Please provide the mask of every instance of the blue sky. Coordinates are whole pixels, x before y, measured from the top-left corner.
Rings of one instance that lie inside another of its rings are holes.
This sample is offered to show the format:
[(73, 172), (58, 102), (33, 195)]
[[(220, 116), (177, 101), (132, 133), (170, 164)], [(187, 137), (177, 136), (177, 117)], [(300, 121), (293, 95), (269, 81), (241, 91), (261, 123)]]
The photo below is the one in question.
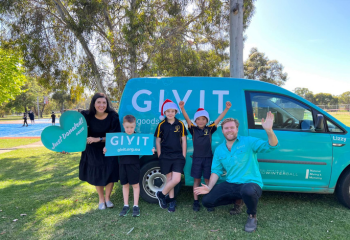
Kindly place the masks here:
[(257, 47), (260, 52), (264, 52), (271, 60), (275, 59), (282, 63), (285, 71), (289, 76), (284, 88), (291, 90), (297, 87), (304, 87), (316, 93), (322, 92), (337, 95), (350, 90), (350, 0), (266, 0), (256, 0), (256, 11), (251, 23), (246, 32), (247, 38), (244, 45), (244, 60), (247, 59), (249, 52), (252, 47)]

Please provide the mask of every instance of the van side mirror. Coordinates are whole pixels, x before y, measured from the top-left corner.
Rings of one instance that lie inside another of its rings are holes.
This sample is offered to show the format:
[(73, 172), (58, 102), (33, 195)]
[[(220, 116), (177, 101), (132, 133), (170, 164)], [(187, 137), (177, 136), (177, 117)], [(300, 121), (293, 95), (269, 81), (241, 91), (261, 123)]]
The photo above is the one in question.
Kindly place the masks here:
[(317, 114), (317, 117), (315, 126), (315, 130), (320, 132), (324, 131), (324, 116), (321, 114)]

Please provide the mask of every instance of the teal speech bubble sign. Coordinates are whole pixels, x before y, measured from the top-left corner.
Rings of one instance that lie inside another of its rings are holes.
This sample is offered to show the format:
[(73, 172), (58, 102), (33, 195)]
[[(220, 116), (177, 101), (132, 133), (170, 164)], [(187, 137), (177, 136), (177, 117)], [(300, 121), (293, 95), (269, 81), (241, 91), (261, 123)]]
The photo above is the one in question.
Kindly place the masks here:
[(85, 118), (81, 113), (74, 111), (68, 111), (64, 112), (60, 118), (60, 126), (51, 126), (47, 127), (42, 131), (41, 136), (41, 140), (44, 146), (48, 149), (52, 151), (59, 152), (79, 152), (84, 151), (86, 147), (87, 135), (87, 124)]

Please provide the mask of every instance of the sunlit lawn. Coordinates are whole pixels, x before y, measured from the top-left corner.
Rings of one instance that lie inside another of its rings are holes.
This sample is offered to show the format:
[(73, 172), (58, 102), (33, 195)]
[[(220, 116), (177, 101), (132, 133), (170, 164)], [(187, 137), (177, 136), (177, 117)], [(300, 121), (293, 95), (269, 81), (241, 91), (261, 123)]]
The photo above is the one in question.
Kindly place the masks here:
[(116, 183), (111, 200), (115, 203), (116, 208), (103, 211), (97, 210), (98, 197), (94, 187), (79, 180), (78, 175), (79, 154), (64, 155), (51, 152), (43, 148), (15, 150), (0, 155), (0, 239), (129, 239), (262, 239), (348, 239), (350, 226), (350, 210), (339, 204), (334, 195), (264, 192), (259, 204), (258, 211), (259, 227), (257, 232), (250, 234), (244, 232), (243, 227), (246, 220), (246, 213), (234, 217), (229, 214), (230, 205), (219, 207), (213, 212), (208, 212), (203, 209), (197, 213), (192, 212), (192, 190), (188, 187), (183, 187), (178, 198), (178, 206), (175, 213), (171, 214), (160, 208), (158, 204), (150, 204), (140, 200), (141, 215), (138, 219), (129, 216), (122, 218), (118, 216), (123, 204), (120, 184)]
[(337, 113), (329, 113), (343, 123), (348, 126), (350, 126), (350, 113), (348, 112), (341, 112)]
[[(19, 120), (23, 120), (23, 114), (19, 116), (8, 115), (10, 116), (5, 116), (4, 118), (0, 118), (0, 121), (8, 121)], [(43, 118), (39, 118), (42, 119), (50, 119), (51, 115), (43, 115)], [(30, 123), (30, 120), (28, 115), (27, 118), (28, 123)], [(35, 116), (35, 120), (39, 119), (37, 118), (39, 117)]]
[(10, 148), (15, 147), (22, 145), (27, 145), (36, 142), (40, 141), (40, 139), (38, 138), (23, 138), (19, 139), (0, 139), (0, 149), (6, 148)]

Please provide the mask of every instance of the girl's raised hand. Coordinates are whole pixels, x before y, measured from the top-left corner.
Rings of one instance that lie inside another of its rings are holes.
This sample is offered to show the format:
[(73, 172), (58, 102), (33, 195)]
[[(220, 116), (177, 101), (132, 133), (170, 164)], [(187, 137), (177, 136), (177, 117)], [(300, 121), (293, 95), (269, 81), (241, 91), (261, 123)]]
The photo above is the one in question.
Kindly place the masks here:
[(230, 109), (232, 105), (230, 101), (227, 101), (226, 104), (226, 108), (229, 109)]
[(185, 103), (183, 102), (185, 101), (180, 101), (179, 104), (179, 106), (181, 109), (184, 108)]

